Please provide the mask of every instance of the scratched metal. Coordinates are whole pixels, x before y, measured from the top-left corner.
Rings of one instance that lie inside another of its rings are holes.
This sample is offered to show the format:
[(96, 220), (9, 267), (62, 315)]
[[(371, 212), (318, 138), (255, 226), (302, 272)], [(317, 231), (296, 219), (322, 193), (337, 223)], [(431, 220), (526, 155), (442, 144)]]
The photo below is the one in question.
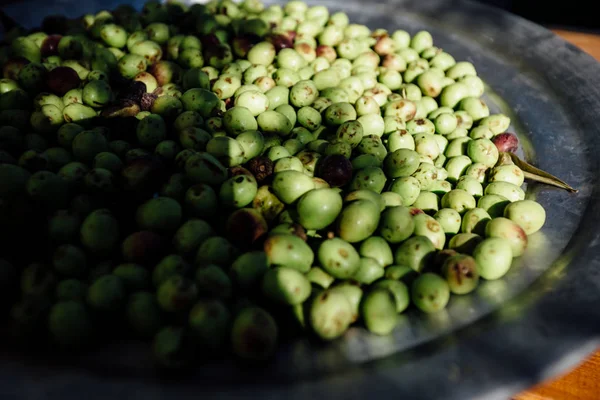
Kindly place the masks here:
[[(474, 295), (453, 297), (447, 310), (430, 317), (415, 313), (405, 315), (391, 337), (375, 337), (360, 329), (352, 329), (344, 338), (324, 346), (301, 340), (284, 347), (269, 366), (247, 368), (227, 360), (200, 366), (194, 376), (166, 382), (155, 375), (145, 346), (128, 342), (71, 363), (56, 365), (49, 359), (27, 359), (6, 350), (0, 358), (0, 398), (34, 400), (83, 398), (90, 400), (111, 398), (155, 400), (208, 398), (321, 399), (403, 398), (408, 399), (505, 399), (528, 386), (571, 368), (600, 343), (600, 264), (598, 174), (598, 153), (600, 149), (600, 63), (541, 27), (493, 8), (463, 1), (405, 0), (371, 2), (322, 0), (317, 3), (348, 13), (352, 20), (374, 28), (403, 29), (413, 32), (427, 28), (433, 35), (436, 44), (459, 59), (471, 61), (492, 91), (488, 97), (493, 109), (510, 113), (529, 161), (558, 176), (580, 190), (576, 195), (530, 183), (527, 193), (543, 204), (547, 211), (547, 223), (542, 231), (532, 236), (526, 254), (518, 260), (504, 280), (483, 283)], [(7, 6), (3, 10), (28, 26), (35, 26), (46, 13), (65, 13), (72, 16), (116, 6), (115, 0), (76, 2), (64, 0), (45, 0)]]

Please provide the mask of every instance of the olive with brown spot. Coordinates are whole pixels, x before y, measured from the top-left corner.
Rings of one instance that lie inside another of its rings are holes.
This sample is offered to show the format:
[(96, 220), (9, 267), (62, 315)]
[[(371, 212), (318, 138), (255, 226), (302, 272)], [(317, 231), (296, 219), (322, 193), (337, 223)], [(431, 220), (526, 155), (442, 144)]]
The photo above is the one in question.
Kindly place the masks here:
[(314, 333), (323, 340), (333, 340), (343, 335), (353, 321), (353, 316), (352, 307), (347, 297), (342, 293), (332, 288), (321, 293), (312, 300), (309, 311), (309, 317), (310, 325)]
[(462, 222), (461, 228), (461, 232), (466, 233), (475, 233), (479, 235), (484, 235), (485, 233), (487, 223), (490, 222), (491, 218), (489, 214), (484, 209), (480, 208), (475, 208), (466, 212), (463, 217)]
[(267, 185), (263, 185), (258, 189), (257, 193), (252, 202), (252, 207), (261, 213), (265, 220), (269, 222), (275, 220), (280, 213), (285, 209), (285, 204), (281, 202), (273, 192), (271, 187)]
[(436, 250), (434, 245), (427, 237), (421, 236), (413, 236), (401, 244), (397, 249), (394, 256), (394, 260), (395, 264), (408, 266), (417, 272), (421, 272), (430, 261)]
[(381, 218), (379, 226), (379, 233), (388, 243), (399, 243), (409, 238), (414, 233), (415, 227), (415, 221), (408, 208), (403, 206), (388, 207), (381, 215)]
[(321, 266), (324, 270), (334, 277), (340, 279), (347, 279), (352, 277), (358, 270), (360, 266), (360, 256), (354, 247), (349, 243), (339, 238), (332, 238), (322, 242), (318, 250), (318, 259)]
[(253, 176), (239, 175), (226, 180), (221, 186), (219, 196), (221, 203), (227, 207), (236, 208), (242, 208), (250, 204), (255, 197), (258, 189), (257, 183)]
[(367, 239), (361, 243), (359, 250), (360, 257), (369, 257), (377, 260), (379, 264), (383, 267), (387, 267), (393, 263), (393, 254), (389, 244), (383, 237), (377, 236), (372, 236)]
[(267, 256), (268, 261), (270, 266), (283, 266), (295, 269), (304, 273), (308, 272), (313, 264), (314, 258), (314, 253), (310, 246), (304, 242), (301, 238), (295, 235), (287, 233), (277, 233), (268, 237), (264, 243), (264, 250)]
[(457, 254), (446, 259), (442, 267), (441, 271), (447, 282), (452, 293), (457, 294), (466, 294), (472, 292), (477, 286), (479, 282), (479, 274), (477, 264), (474, 258), (470, 256), (461, 254)]
[(477, 263), (479, 273), (481, 277), (487, 280), (495, 280), (504, 276), (509, 270), (511, 266), (513, 258), (511, 247), (511, 243), (505, 239), (497, 237), (489, 237), (480, 242), (473, 252), (473, 256)]
[(370, 166), (357, 171), (347, 190), (357, 191), (355, 190), (370, 190), (377, 193), (381, 193), (387, 183), (387, 179), (386, 175), (380, 167)]
[(429, 314), (437, 312), (445, 308), (450, 298), (450, 289), (447, 281), (438, 275), (431, 273), (425, 273), (415, 279), (411, 286), (411, 297), (413, 304), (422, 311)]
[(446, 237), (445, 233), (440, 223), (434, 218), (424, 213), (413, 216), (414, 224), (414, 235), (426, 237), (429, 239), (436, 249), (440, 250), (444, 248)]
[(265, 296), (279, 304), (294, 305), (303, 303), (310, 295), (311, 291), (311, 284), (304, 274), (293, 268), (281, 267), (277, 267), (267, 271), (263, 277), (262, 282), (262, 291)]
[(520, 257), (524, 252), (528, 243), (528, 236), (520, 225), (507, 218), (499, 217), (491, 220), (486, 226), (485, 233), (487, 237), (492, 237), (505, 239), (506, 241), (510, 243), (513, 257)]

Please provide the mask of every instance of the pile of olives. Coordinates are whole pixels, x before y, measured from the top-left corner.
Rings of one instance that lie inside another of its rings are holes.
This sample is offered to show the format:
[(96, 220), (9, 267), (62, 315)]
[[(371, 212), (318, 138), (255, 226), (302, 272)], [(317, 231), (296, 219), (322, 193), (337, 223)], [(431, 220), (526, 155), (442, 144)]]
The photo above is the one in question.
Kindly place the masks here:
[(538, 202), (525, 199), (523, 171), (510, 160), (519, 143), (505, 114), (493, 114), (482, 99), (484, 84), (471, 63), (459, 60), (435, 45), (429, 32), (384, 31), (351, 22), (346, 14), (296, 1), (266, 7), (258, 0), (213, 0), (205, 4), (148, 1), (140, 12), (126, 5), (73, 19), (49, 15), (36, 30), (9, 25), (0, 50), (0, 244), (0, 298), (10, 335), (20, 341), (82, 351), (126, 336), (151, 342), (157, 365), (170, 368), (186, 367), (199, 359), (229, 355), (251, 360), (268, 360), (283, 341), (302, 335), (327, 341), (342, 337), (350, 326), (361, 326), (378, 336), (392, 333), (401, 314), (410, 308), (433, 314), (445, 308), (452, 298), (473, 292), (481, 280), (501, 279), (527, 247), (528, 236), (544, 226), (545, 210)]

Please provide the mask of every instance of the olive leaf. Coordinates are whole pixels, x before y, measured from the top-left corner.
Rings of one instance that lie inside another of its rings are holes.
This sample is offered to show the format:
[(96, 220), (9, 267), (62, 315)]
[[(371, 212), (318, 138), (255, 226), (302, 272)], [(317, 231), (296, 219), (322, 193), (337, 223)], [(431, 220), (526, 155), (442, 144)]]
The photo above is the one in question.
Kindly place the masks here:
[(576, 193), (579, 191), (573, 188), (565, 182), (547, 172), (544, 171), (530, 164), (525, 161), (520, 159), (516, 154), (510, 152), (501, 154), (508, 154), (515, 165), (516, 165), (523, 171), (525, 179), (546, 184), (560, 188), (564, 189), (572, 193)]

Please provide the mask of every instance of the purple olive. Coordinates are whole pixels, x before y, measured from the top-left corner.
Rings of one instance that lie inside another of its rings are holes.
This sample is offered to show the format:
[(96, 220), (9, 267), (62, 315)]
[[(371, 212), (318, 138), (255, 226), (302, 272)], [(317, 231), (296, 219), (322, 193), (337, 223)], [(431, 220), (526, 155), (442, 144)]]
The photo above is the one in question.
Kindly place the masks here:
[(502, 133), (493, 137), (492, 141), (496, 146), (499, 152), (516, 152), (518, 148), (519, 141), (516, 135), (512, 133), (506, 132), (507, 133)]
[(336, 154), (327, 156), (321, 161), (318, 170), (318, 176), (327, 182), (332, 187), (340, 187), (346, 185), (352, 178), (352, 165), (350, 161), (342, 155)]
[(277, 53), (281, 50), (287, 48), (292, 48), (293, 46), (293, 42), (287, 35), (279, 34), (272, 34), (266, 39), (274, 46)]
[(42, 43), (41, 50), (42, 57), (46, 57), (58, 55), (58, 46), (59, 42), (62, 37), (61, 35), (48, 35)]
[(252, 47), (262, 39), (256, 35), (248, 34), (244, 34), (234, 37), (232, 40), (232, 48), (234, 52), (237, 56), (241, 58), (246, 57), (247, 54)]
[(46, 78), (48, 89), (53, 93), (57, 95), (62, 96), (72, 89), (79, 87), (81, 80), (75, 70), (69, 67), (60, 66), (55, 68), (48, 73)]

